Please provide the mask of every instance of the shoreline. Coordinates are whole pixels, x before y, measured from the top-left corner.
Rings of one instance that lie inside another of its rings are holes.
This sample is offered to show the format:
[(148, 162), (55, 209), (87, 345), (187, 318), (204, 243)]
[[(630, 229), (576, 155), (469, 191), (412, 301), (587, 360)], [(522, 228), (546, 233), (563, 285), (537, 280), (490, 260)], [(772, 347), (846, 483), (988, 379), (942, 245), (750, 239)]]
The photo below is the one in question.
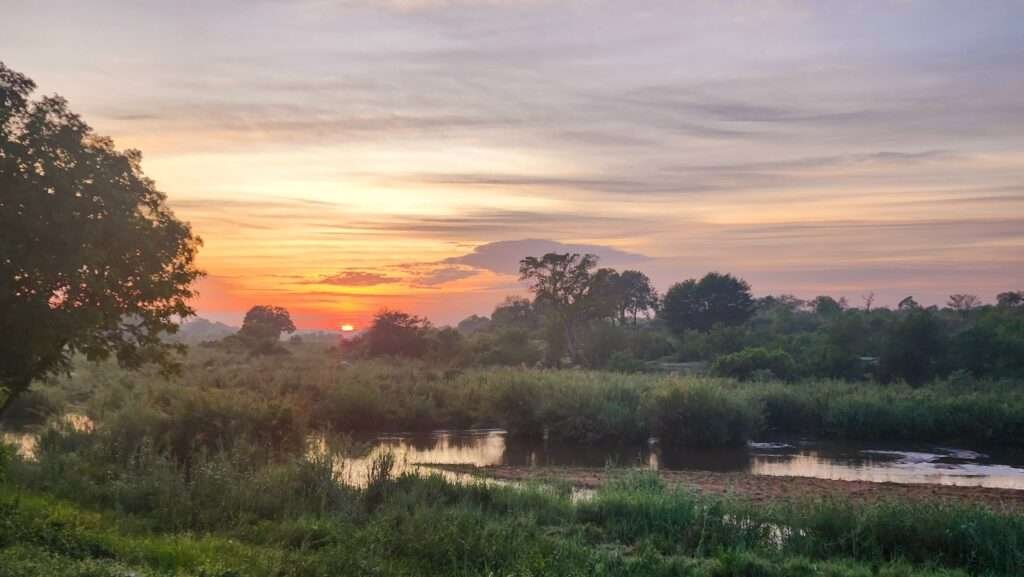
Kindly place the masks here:
[[(705, 495), (734, 497), (753, 502), (767, 504), (829, 499), (842, 499), (860, 503), (870, 503), (891, 500), (910, 500), (914, 501), (981, 505), (997, 511), (1024, 512), (1024, 490), (928, 484), (834, 480), (809, 477), (754, 475), (749, 473), (675, 470), (661, 470), (656, 473), (669, 487), (684, 487)], [(616, 469), (569, 467), (533, 467), (499, 466), (477, 467), (472, 465), (424, 464), (423, 467), (479, 477), (514, 482), (564, 482), (581, 489), (597, 489), (611, 479), (625, 474), (636, 469)]]

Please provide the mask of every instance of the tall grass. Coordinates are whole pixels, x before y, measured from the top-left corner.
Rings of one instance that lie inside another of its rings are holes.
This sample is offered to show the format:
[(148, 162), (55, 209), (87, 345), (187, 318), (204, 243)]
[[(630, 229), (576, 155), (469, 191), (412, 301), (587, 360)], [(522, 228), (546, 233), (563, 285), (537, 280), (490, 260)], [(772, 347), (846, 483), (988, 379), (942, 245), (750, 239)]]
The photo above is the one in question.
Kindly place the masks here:
[(73, 378), (48, 385), (41, 394), (50, 398), (68, 398), (99, 422), (118, 422), (128, 441), (144, 436), (180, 455), (189, 455), (197, 445), (216, 450), (240, 441), (276, 449), (297, 450), (311, 431), (325, 429), (350, 432), (415, 431), (443, 428), (502, 427), (513, 435), (575, 442), (640, 441), (654, 434), (670, 445), (732, 445), (763, 434), (790, 433), (840, 439), (883, 439), (1024, 446), (1024, 386), (1004, 383), (957, 386), (942, 383), (921, 387), (825, 381), (796, 383), (739, 383), (727, 380), (667, 375), (640, 375), (574, 370), (534, 370), (510, 368), (443, 370), (413, 362), (366, 361), (343, 365), (323, 350), (300, 348), (291, 357), (268, 359), (237, 358), (221, 351), (193, 350), (183, 374), (168, 382), (153, 374), (123, 372), (109, 366), (82, 365)]
[[(766, 507), (667, 488), (653, 474), (631, 473), (599, 490), (592, 499), (574, 503), (565, 491), (543, 486), (510, 487), (453, 484), (439, 477), (391, 476), (389, 462), (382, 458), (369, 485), (362, 488), (339, 486), (321, 461), (303, 465), (299, 460), (265, 460), (259, 452), (237, 445), (218, 454), (194, 458), (191, 472), (174, 464), (171, 453), (147, 455), (144, 467), (132, 459), (114, 459), (103, 435), (51, 443), (38, 461), (15, 464), (11, 476), (19, 485), (0, 484), (0, 576), (7, 566), (18, 569), (11, 575), (47, 575), (56, 568), (77, 567), (75, 575), (121, 575), (129, 568), (137, 574), (264, 575), (690, 575), (705, 577), (727, 575), (893, 575), (1014, 575), (1024, 563), (1024, 517), (977, 508), (939, 504), (810, 502), (780, 507)], [(161, 496), (159, 487), (174, 487), (173, 498)], [(56, 451), (75, 443), (75, 455)]]

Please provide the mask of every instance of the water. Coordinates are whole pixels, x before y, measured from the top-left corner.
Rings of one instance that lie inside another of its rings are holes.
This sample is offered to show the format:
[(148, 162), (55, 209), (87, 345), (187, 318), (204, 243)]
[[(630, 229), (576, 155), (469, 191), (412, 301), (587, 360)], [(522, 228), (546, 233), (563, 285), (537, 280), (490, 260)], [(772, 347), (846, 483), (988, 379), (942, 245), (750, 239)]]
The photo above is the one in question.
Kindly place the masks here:
[[(663, 447), (656, 443), (606, 446), (533, 441), (510, 438), (502, 430), (485, 429), (466, 431), (443, 431), (419, 435), (386, 435), (367, 440), (372, 446), (364, 456), (343, 461), (338, 472), (347, 483), (361, 484), (365, 482), (370, 465), (377, 456), (388, 451), (395, 456), (395, 473), (418, 470), (432, 465), (517, 466), (603, 467), (607, 465), (650, 469), (743, 472), (757, 475), (809, 477), (838, 480), (972, 486), (1024, 490), (1024, 453), (1001, 450), (978, 450), (919, 444), (843, 443), (793, 439), (762, 440), (739, 448), (698, 449)], [(3, 432), (3, 441), (17, 446), (23, 456), (32, 458), (37, 438), (33, 433)], [(66, 424), (77, 430), (92, 430), (94, 424), (85, 416), (70, 413), (64, 417)], [(467, 480), (469, 476), (445, 472), (450, 479)]]
[[(0, 435), (0, 439), (4, 443), (15, 447), (19, 455), (25, 458), (31, 459), (35, 457), (38, 440), (38, 434), (32, 431), (3, 431)], [(88, 416), (76, 413), (67, 413), (60, 418), (65, 426), (68, 426), (77, 431), (94, 431), (95, 425)]]
[(601, 446), (531, 441), (509, 438), (500, 430), (442, 431), (427, 435), (387, 436), (378, 438), (368, 456), (347, 461), (345, 477), (353, 483), (365, 479), (369, 462), (380, 453), (390, 451), (396, 457), (396, 473), (434, 464), (489, 466), (521, 466), (602, 467), (607, 465), (672, 470), (693, 470), (748, 473), (756, 475), (795, 476), (840, 480), (929, 484), (1024, 489), (1024, 454), (1001, 451), (976, 451), (940, 446), (904, 444), (838, 443), (807, 440), (782, 440), (755, 442), (739, 448), (697, 449), (660, 447), (656, 442), (635, 446)]

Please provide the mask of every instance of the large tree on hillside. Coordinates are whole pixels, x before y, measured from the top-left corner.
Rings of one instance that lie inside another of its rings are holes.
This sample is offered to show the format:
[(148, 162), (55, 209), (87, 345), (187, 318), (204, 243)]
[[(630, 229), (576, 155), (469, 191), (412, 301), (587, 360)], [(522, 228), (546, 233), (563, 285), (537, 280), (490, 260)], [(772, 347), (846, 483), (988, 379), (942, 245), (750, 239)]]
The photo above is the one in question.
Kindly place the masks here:
[(136, 366), (152, 360), (171, 367), (173, 345), (164, 343), (160, 335), (177, 330), (175, 321), (194, 314), (187, 301), (194, 295), (190, 285), (201, 273), (193, 266), (199, 239), (193, 236), (188, 225), (176, 219), (165, 203), (165, 197), (142, 172), (139, 151), (116, 151), (111, 140), (97, 135), (57, 95), (31, 101), (34, 82), (0, 63), (0, 339), (0, 417), (32, 381), (66, 368), (73, 355), (79, 352), (94, 360), (114, 355), (123, 365)]
[(579, 326), (590, 318), (593, 306), (592, 289), (594, 276), (590, 273), (597, 263), (597, 256), (590, 254), (582, 255), (575, 253), (549, 253), (541, 257), (528, 257), (520, 261), (520, 279), (528, 281), (537, 301), (551, 310), (556, 317), (564, 333), (569, 354), (574, 361), (578, 360), (580, 351), (578, 335)]
[(701, 280), (692, 279), (673, 285), (666, 293), (662, 301), (659, 313), (673, 332), (680, 335), (688, 329), (706, 332), (716, 325), (735, 326), (746, 322), (752, 315), (755, 309), (755, 304), (748, 283), (731, 275), (713, 272), (707, 274)]

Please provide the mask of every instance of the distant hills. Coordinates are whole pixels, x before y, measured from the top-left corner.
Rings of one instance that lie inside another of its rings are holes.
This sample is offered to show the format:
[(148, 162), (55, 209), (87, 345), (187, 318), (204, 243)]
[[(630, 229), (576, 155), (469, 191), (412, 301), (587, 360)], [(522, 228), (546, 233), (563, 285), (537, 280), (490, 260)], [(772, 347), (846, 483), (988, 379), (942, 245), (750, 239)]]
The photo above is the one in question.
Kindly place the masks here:
[(234, 327), (223, 323), (202, 318), (194, 318), (181, 325), (177, 333), (169, 337), (170, 341), (193, 345), (208, 341), (217, 341), (235, 333), (239, 330), (238, 327)]

